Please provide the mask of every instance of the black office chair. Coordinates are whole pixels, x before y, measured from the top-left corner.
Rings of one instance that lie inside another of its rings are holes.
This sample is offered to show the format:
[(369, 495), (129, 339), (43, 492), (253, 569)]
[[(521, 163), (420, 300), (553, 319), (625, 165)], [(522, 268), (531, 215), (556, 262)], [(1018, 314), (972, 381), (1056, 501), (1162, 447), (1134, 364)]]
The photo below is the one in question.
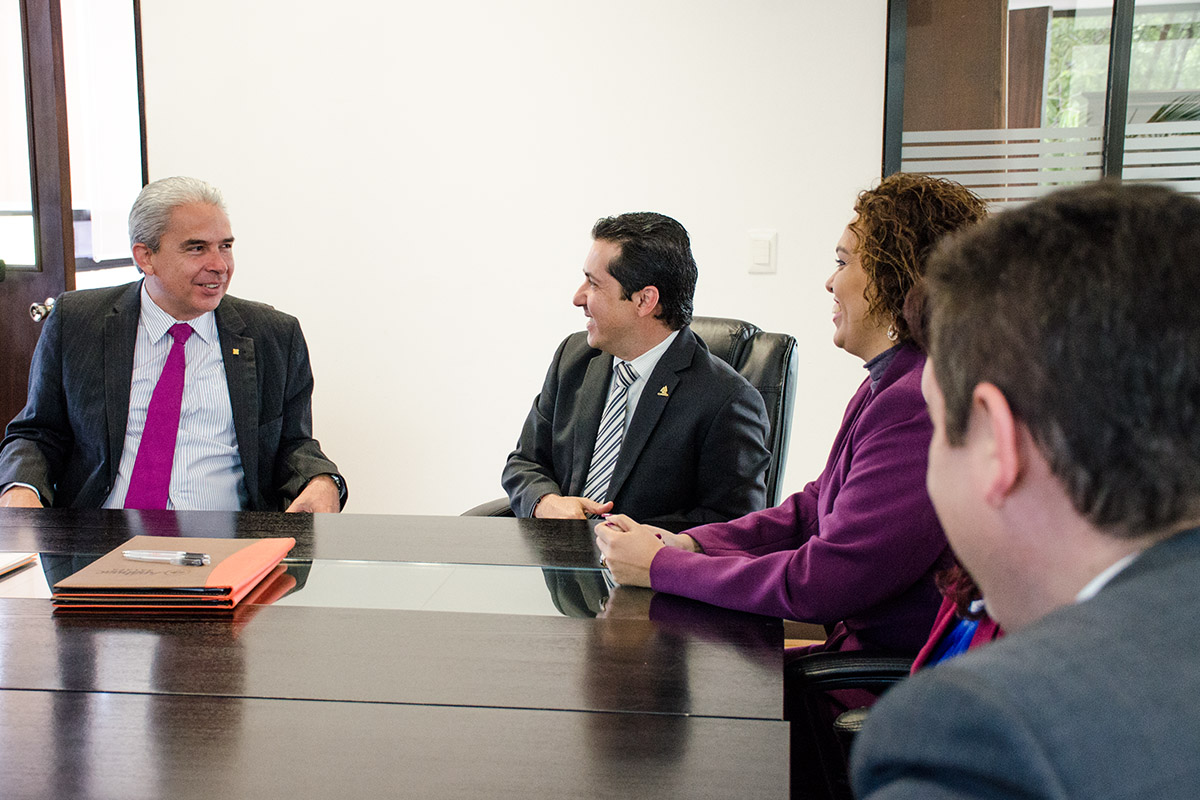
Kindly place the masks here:
[[(771, 455), (766, 476), (766, 502), (768, 507), (778, 505), (789, 445), (798, 370), (797, 344), (795, 338), (787, 334), (765, 332), (750, 323), (735, 319), (711, 317), (694, 317), (690, 327), (714, 354), (729, 364), (751, 383), (763, 397), (769, 422), (767, 445)], [(512, 516), (506, 497), (481, 504), (464, 512), (464, 516)]]
[(766, 503), (769, 508), (779, 503), (790, 438), (798, 370), (798, 352), (795, 338), (787, 334), (765, 332), (743, 320), (712, 317), (695, 317), (691, 324), (692, 331), (702, 339), (712, 353), (728, 363), (759, 391), (766, 405), (769, 427), (767, 445), (771, 455), (766, 477)]
[(794, 660), (785, 666), (785, 717), (790, 723), (790, 760), (792, 796), (824, 800), (853, 800), (848, 777), (849, 754), (853, 737), (861, 728), (869, 709), (857, 708), (837, 714), (828, 692), (849, 689), (864, 690), (877, 697), (910, 674), (913, 658), (863, 651), (813, 653)]

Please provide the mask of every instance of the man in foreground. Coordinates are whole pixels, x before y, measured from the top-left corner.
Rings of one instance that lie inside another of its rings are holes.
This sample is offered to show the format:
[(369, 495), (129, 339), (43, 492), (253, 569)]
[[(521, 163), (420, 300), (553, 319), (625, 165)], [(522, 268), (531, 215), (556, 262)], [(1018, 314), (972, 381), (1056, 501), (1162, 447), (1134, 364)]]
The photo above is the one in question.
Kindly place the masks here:
[(990, 614), (1012, 635), (919, 674), (889, 693), (874, 709), (853, 753), (852, 782), (859, 798), (1191, 798), (1200, 784), (1200, 685), (1195, 646), (1200, 629), (1200, 369), (1200, 202), (1160, 187), (1100, 183), (1057, 193), (1027, 206), (999, 214), (941, 248), (928, 270), (932, 350), (922, 383), (935, 429), (928, 466), (928, 489), (953, 549), (980, 586)]
[(311, 434), (311, 397), (313, 382), (306, 345), (297, 320), (268, 306), (225, 295), (234, 270), (232, 232), (219, 191), (193, 178), (168, 178), (146, 185), (132, 207), (129, 224), (133, 257), (145, 279), (125, 286), (65, 293), (44, 325), (33, 359), (27, 405), (9, 425), (0, 450), (0, 506), (320, 511), (338, 512), (346, 499), (345, 483)]

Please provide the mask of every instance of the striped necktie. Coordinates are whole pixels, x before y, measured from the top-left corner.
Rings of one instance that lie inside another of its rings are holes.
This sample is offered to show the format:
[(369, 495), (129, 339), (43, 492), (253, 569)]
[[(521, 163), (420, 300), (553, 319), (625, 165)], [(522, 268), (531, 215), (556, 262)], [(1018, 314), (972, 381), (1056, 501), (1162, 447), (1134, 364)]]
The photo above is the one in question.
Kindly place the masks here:
[(610, 395), (601, 419), (587, 481), (584, 490), (584, 496), (598, 503), (606, 502), (607, 491), (618, 459), (625, 428), (628, 388), (638, 378), (637, 373), (628, 362), (621, 361), (614, 364), (614, 378), (611, 382)]
[(186, 323), (177, 323), (168, 330), (174, 341), (149, 403), (146, 420), (131, 476), (124, 507), (136, 509), (166, 509), (168, 500), (170, 480), (179, 425), (186, 364), (185, 344), (194, 329)]

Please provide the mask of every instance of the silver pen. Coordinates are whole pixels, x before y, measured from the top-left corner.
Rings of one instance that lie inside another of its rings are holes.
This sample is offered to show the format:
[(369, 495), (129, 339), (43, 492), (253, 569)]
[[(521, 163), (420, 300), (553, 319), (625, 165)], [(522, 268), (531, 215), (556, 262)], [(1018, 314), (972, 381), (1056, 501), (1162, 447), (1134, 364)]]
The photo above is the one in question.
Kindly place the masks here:
[(145, 562), (155, 562), (186, 566), (205, 566), (211, 563), (209, 554), (196, 552), (152, 550), (123, 550), (122, 554), (126, 559)]

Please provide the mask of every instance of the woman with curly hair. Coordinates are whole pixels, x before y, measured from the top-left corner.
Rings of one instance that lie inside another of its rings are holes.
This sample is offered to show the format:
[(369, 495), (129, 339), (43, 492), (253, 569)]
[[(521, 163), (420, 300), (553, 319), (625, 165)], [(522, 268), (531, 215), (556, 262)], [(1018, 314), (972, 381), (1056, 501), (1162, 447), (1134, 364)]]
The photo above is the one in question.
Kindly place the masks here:
[(597, 541), (615, 580), (749, 612), (822, 624), (830, 635), (821, 650), (873, 649), (914, 655), (927, 638), (941, 599), (933, 576), (951, 563), (948, 547), (925, 488), (926, 458), (933, 429), (919, 388), (925, 355), (913, 340), (903, 314), (906, 295), (919, 280), (936, 242), (947, 233), (982, 219), (986, 204), (957, 183), (919, 175), (895, 174), (858, 196), (853, 217), (836, 246), (836, 268), (824, 286), (833, 296), (834, 345), (861, 359), (869, 373), (851, 400), (822, 475), (778, 506), (725, 523), (707, 524), (676, 535), (617, 514), (596, 527)]

